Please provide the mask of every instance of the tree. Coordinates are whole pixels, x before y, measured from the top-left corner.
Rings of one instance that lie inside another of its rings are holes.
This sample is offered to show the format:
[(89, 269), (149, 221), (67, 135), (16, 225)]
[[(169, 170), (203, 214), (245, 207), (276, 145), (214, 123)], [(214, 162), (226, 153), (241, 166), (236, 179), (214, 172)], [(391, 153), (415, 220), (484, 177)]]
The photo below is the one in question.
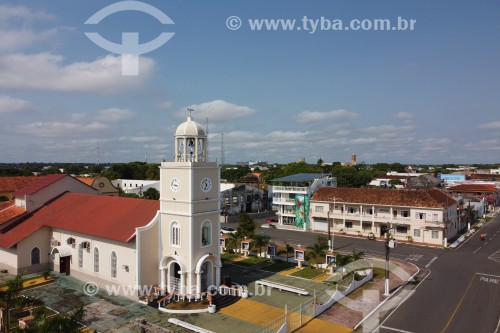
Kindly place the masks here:
[(291, 247), (289, 243), (285, 240), (284, 243), (286, 255), (286, 262), (288, 262), (289, 257), (289, 253), (293, 252), (293, 247)]
[(325, 257), (327, 249), (328, 249), (328, 242), (326, 238), (320, 235), (318, 235), (315, 243), (307, 247), (311, 263), (315, 264), (318, 269), (318, 264), (321, 259)]
[(324, 160), (323, 162), (322, 158), (320, 158), (317, 160), (317, 164), (316, 162), (317, 166), (321, 167), (322, 165), (323, 167)]
[(34, 298), (21, 296), (21, 292), (23, 288), (23, 284), (24, 278), (20, 275), (16, 275), (16, 276), (6, 281), (0, 290), (0, 306), (4, 308), (3, 324), (4, 332), (8, 332), (10, 324), (9, 321), (10, 310), (16, 308), (23, 308), (29, 306), (39, 306), (43, 304), (43, 302), (39, 300)]
[(352, 254), (350, 257), (349, 262), (354, 262), (361, 259), (364, 255), (364, 252), (360, 251), (358, 251), (355, 249), (353, 249)]
[(261, 234), (254, 235), (253, 240), (254, 246), (259, 248), (259, 252), (258, 256), (260, 257), (262, 252), (262, 250), (261, 252), (263, 246), (267, 246), (269, 243), (269, 237), (264, 234), (265, 233), (259, 233)]
[(239, 241), (242, 239), (243, 239), (243, 235), (242, 235), (240, 230), (238, 230), (235, 232), (230, 234), (229, 233), (230, 237), (228, 240), (228, 248), (237, 249), (240, 247)]
[(239, 216), (240, 219), (239, 224), (237, 229), (243, 237), (247, 237), (250, 238), (254, 236), (254, 233), (256, 228), (256, 224), (254, 220), (248, 215), (242, 212)]
[(143, 193), (143, 197), (150, 200), (159, 200), (160, 196), (160, 192), (154, 188), (150, 187), (152, 188), (149, 188), (145, 191)]
[(82, 327), (78, 322), (81, 322), (85, 313), (83, 306), (81, 304), (78, 308), (67, 315), (59, 314), (51, 317), (47, 317), (43, 307), (37, 307), (33, 313), (34, 320), (28, 329), (18, 330), (19, 333), (37, 333), (41, 332), (74, 333), (80, 332)]

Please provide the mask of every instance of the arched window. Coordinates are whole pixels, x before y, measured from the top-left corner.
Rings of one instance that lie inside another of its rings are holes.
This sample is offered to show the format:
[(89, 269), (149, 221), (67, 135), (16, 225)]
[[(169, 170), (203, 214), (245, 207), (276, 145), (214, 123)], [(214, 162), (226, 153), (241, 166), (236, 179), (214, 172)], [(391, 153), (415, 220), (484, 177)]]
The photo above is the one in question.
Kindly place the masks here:
[(209, 221), (205, 221), (202, 223), (201, 232), (201, 245), (203, 246), (207, 246), (211, 245), (211, 222)]
[(94, 271), (95, 273), (99, 273), (99, 251), (97, 247), (95, 247), (94, 252)]
[(111, 276), (112, 278), (116, 278), (117, 276), (117, 256), (115, 252), (113, 251), (111, 254)]
[(80, 243), (78, 249), (78, 266), (79, 268), (83, 268), (83, 247), (82, 243)]
[(171, 234), (170, 241), (171, 245), (179, 246), (180, 244), (180, 226), (178, 222), (173, 222), (171, 225)]
[(39, 248), (36, 247), (32, 249), (31, 254), (31, 265), (41, 264), (40, 263), (40, 252)]

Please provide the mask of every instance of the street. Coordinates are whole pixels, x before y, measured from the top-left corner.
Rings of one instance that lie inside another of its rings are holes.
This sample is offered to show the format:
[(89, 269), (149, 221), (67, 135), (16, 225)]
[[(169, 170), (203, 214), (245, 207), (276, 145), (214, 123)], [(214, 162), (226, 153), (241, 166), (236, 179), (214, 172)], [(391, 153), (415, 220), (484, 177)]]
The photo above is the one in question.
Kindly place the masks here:
[[(446, 333), (496, 333), (500, 332), (500, 214), (493, 220), (481, 229), (480, 233), (486, 233), (488, 237), (482, 242), (478, 232), (457, 249), (442, 249), (409, 245), (400, 243), (396, 249), (391, 250), (391, 257), (414, 263), (427, 274), (408, 299), (391, 311), (373, 332), (390, 333), (396, 332), (405, 333), (433, 332)], [(384, 242), (364, 239), (365, 238), (346, 237), (334, 235), (334, 250), (350, 253), (353, 249), (364, 252), (366, 256), (384, 257), (385, 253)], [(287, 242), (294, 245), (300, 244), (306, 246), (314, 243), (318, 233), (282, 229), (262, 228), (274, 241)], [(237, 223), (224, 225), (237, 227)], [(258, 220), (259, 224), (264, 221)]]

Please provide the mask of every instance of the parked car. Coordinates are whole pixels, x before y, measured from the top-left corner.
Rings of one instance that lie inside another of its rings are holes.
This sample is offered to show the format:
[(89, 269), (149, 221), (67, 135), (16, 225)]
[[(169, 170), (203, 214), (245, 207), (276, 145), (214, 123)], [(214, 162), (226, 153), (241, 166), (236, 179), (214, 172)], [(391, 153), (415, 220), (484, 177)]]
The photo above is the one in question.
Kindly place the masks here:
[(274, 223), (279, 221), (275, 218), (268, 218), (267, 220), (266, 218), (266, 223)]
[(223, 234), (232, 234), (236, 233), (236, 230), (234, 228), (226, 227), (222, 227), (220, 231)]

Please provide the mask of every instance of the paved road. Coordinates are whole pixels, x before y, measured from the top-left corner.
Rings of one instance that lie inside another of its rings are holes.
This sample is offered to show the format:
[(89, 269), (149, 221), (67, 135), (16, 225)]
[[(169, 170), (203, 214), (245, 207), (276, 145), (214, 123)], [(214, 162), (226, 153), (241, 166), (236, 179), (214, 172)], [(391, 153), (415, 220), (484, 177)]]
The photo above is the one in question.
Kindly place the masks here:
[[(423, 267), (433, 260), (435, 260), (441, 255), (448, 251), (436, 248), (416, 246), (400, 243), (397, 248), (391, 251), (391, 258), (401, 259), (415, 264), (420, 267)], [(364, 238), (349, 237), (334, 235), (334, 249), (338, 251), (347, 252), (352, 252), (353, 249), (364, 252), (366, 256), (372, 256), (385, 257), (385, 247), (382, 241), (369, 240)], [(297, 231), (293, 230), (266, 228), (265, 231), (273, 240), (282, 242), (285, 241), (293, 245), (300, 244), (306, 246), (314, 243), (317, 235), (326, 235), (321, 233)], [(222, 224), (222, 226), (237, 227), (237, 223), (229, 223), (227, 224)], [(266, 225), (263, 219), (256, 222)]]
[(448, 250), (437, 258), (429, 267), (430, 273), (415, 290), (414, 294), (403, 303), (383, 321), (377, 332), (386, 333), (430, 332), (449, 333), (492, 333), (500, 332), (500, 215), (482, 229), (480, 233), (487, 233), (486, 241), (481, 241), (478, 234), (474, 235), (469, 241), (456, 250)]

